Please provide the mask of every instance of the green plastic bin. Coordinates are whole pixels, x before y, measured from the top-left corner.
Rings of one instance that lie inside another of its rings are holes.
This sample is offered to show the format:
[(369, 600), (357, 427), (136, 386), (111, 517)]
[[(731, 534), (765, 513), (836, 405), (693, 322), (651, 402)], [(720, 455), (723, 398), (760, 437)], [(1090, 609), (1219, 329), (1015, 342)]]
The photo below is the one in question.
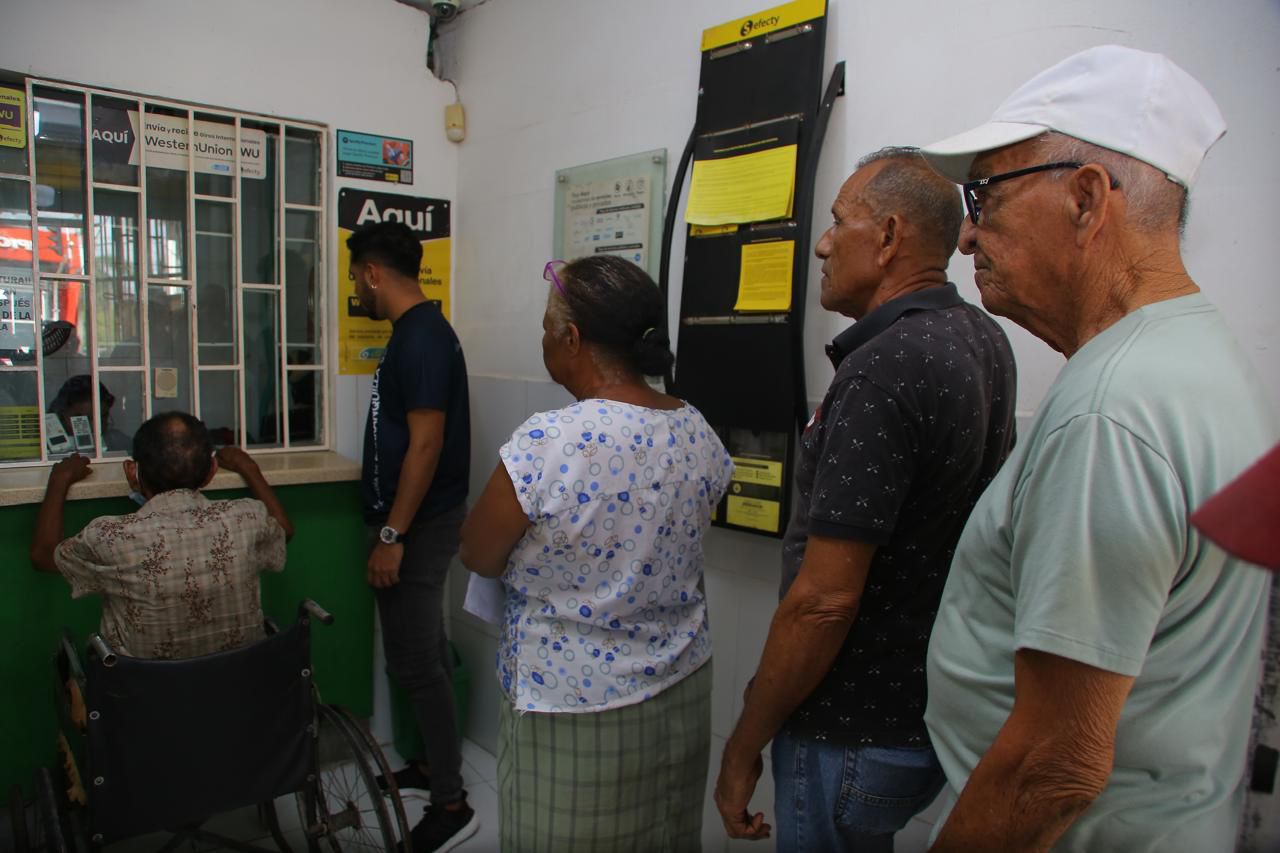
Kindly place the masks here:
[[(407, 696), (393, 678), (387, 673), (391, 701), (393, 744), (400, 756), (406, 760), (425, 758), (424, 744), (417, 727), (414, 712)], [(459, 741), (465, 736), (469, 707), (470, 673), (464, 664), (454, 643), (450, 641), (449, 646), (453, 664), (452, 682)]]

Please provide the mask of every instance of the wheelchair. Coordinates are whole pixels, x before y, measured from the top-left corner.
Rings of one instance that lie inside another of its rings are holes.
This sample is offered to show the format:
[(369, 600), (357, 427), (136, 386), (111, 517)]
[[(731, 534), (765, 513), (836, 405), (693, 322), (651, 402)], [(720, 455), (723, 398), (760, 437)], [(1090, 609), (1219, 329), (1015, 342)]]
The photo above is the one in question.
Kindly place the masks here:
[[(223, 848), (260, 853), (273, 851), (204, 829), (206, 821), (227, 811), (256, 806), (262, 823), (281, 853), (295, 853), (299, 833), (307, 851), (411, 851), (409, 825), (390, 767), (364, 723), (340, 707), (321, 703), (313, 682), (310, 655), (310, 620), (331, 624), (334, 618), (312, 600), (301, 602), (296, 622), (282, 630), (268, 620), (264, 640), (229, 651), (181, 660), (146, 660), (116, 654), (99, 634), (90, 638), (83, 666), (70, 636), (64, 636), (54, 657), (58, 679), (61, 767), (38, 770), (30, 802), (10, 803), (17, 853), (90, 853), (114, 842), (162, 831), (173, 835), (158, 851), (167, 853), (185, 842), (211, 842)], [(277, 798), (293, 793), (301, 826), (287, 837), (276, 809)]]

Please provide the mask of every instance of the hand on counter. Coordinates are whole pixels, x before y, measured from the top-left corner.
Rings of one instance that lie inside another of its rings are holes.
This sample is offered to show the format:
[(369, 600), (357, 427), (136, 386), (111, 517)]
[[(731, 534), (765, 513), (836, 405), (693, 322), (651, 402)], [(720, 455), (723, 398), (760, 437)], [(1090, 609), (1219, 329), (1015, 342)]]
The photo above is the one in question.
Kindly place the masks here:
[(243, 450), (237, 447), (228, 446), (218, 449), (215, 456), (220, 467), (231, 472), (239, 474), (248, 482), (254, 475), (261, 477), (261, 469), (253, 458)]
[(92, 472), (89, 459), (78, 453), (74, 453), (55, 464), (50, 471), (50, 485), (58, 484), (67, 487), (88, 477)]
[(88, 457), (75, 453), (54, 464), (51, 470), (45, 497), (38, 512), (29, 555), (33, 566), (36, 570), (51, 573), (58, 572), (54, 560), (54, 551), (63, 538), (63, 512), (68, 492), (73, 484), (86, 478), (92, 473)]
[(258, 464), (250, 455), (240, 448), (228, 446), (216, 450), (215, 461), (219, 467), (240, 475), (244, 480), (252, 497), (262, 502), (266, 507), (268, 512), (281, 526), (285, 533), (286, 541), (291, 540), (294, 532), (292, 525), (284, 508), (264, 477)]

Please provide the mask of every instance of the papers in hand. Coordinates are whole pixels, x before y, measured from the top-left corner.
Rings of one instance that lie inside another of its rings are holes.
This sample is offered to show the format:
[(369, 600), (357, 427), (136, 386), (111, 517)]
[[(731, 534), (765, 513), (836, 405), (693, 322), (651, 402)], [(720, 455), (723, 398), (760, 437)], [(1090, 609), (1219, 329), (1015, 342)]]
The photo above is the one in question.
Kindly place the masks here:
[(465, 611), (488, 623), (496, 625), (501, 623), (505, 606), (506, 593), (504, 585), (500, 579), (484, 577), (471, 573), (463, 606)]

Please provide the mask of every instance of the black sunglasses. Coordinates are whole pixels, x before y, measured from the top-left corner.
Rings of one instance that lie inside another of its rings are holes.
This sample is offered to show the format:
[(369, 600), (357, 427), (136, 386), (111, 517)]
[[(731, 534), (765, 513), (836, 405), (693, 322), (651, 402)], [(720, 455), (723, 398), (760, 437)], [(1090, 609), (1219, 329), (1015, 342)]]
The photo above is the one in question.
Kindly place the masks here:
[[(969, 217), (974, 224), (978, 224), (981, 211), (981, 206), (976, 192), (993, 184), (1039, 172), (1064, 169), (1077, 169), (1085, 165), (1077, 162), (1062, 161), (1029, 167), (966, 182), (962, 186), (964, 200)], [(1118, 188), (1116, 182), (1112, 178), (1112, 188)]]

